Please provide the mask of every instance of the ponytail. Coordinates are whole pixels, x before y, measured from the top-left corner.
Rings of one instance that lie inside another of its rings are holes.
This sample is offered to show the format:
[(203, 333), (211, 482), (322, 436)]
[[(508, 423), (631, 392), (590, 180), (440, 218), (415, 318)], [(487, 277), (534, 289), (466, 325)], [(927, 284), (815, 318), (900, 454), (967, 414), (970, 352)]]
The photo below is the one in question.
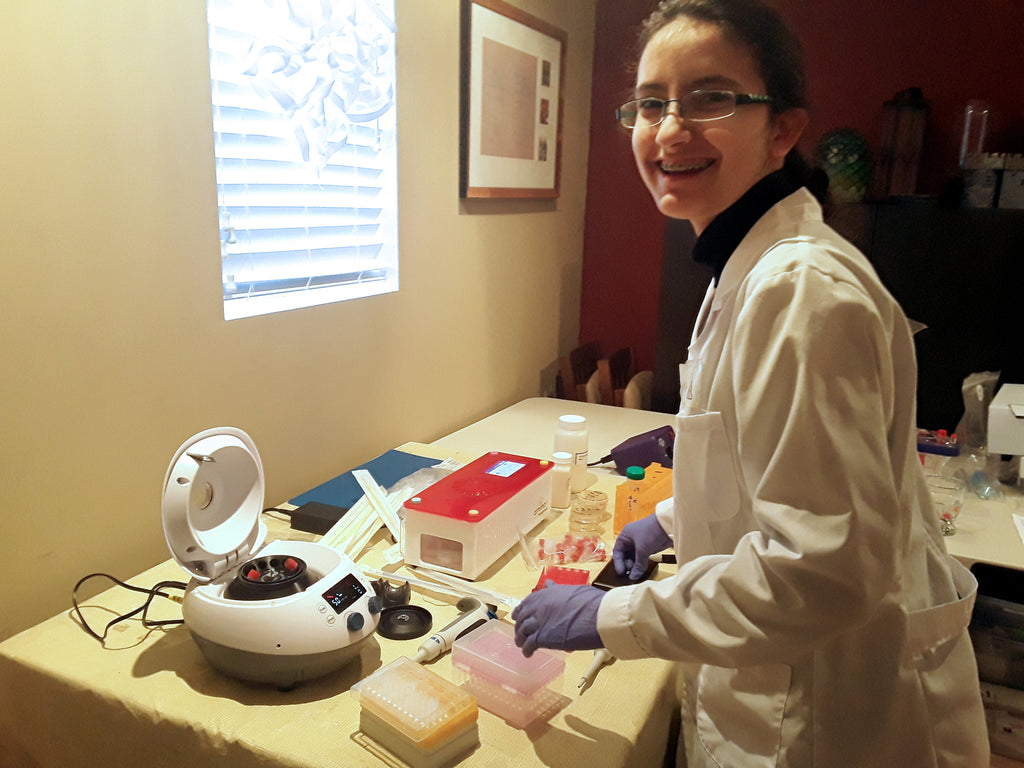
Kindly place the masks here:
[(819, 167), (812, 167), (802, 155), (797, 148), (793, 148), (786, 156), (783, 167), (790, 179), (798, 186), (806, 186), (811, 193), (820, 203), (827, 214), (831, 207), (831, 197), (828, 191), (829, 179), (825, 171)]

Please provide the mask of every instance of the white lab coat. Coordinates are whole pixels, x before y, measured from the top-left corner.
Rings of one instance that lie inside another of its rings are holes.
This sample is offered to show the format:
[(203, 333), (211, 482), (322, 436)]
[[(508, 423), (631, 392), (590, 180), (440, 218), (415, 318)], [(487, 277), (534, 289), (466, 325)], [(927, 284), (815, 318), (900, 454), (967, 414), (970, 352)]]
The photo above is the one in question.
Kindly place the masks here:
[(967, 630), (977, 585), (970, 573), (946, 554), (915, 450), (915, 351), (906, 319), (863, 255), (822, 222), (820, 206), (804, 188), (777, 204), (757, 222), (728, 261), (718, 285), (709, 289), (688, 354), (674, 457), (674, 499), (658, 506), (659, 521), (672, 536), (680, 565), (674, 578), (611, 590), (599, 606), (598, 629), (605, 646), (620, 659), (655, 657), (681, 661), (687, 686), (684, 720), (691, 768), (912, 768), (989, 765), (988, 742), (975, 662)]

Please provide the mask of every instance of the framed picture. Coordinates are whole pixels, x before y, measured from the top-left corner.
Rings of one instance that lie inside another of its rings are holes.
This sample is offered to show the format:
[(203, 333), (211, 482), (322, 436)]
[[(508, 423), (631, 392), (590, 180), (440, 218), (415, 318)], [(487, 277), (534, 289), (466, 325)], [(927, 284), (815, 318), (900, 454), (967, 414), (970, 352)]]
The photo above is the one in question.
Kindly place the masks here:
[(557, 198), (559, 193), (562, 98), (567, 33), (501, 0), (462, 0), (461, 43), (460, 197), (467, 198)]

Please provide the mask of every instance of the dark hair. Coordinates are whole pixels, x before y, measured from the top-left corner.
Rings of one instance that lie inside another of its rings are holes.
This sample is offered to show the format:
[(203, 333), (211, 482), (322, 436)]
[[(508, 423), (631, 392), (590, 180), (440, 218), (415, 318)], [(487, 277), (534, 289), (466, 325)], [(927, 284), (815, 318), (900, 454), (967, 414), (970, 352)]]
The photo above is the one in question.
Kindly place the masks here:
[[(792, 108), (807, 108), (806, 81), (802, 46), (798, 38), (775, 9), (757, 0), (663, 0), (643, 23), (637, 42), (636, 61), (640, 59), (646, 46), (657, 33), (676, 19), (683, 16), (717, 25), (733, 40), (749, 48), (765, 84), (767, 95), (772, 97), (772, 113), (777, 114)], [(812, 168), (795, 147), (785, 158), (785, 168), (797, 184), (805, 185), (823, 204), (827, 203), (827, 176), (819, 169)]]

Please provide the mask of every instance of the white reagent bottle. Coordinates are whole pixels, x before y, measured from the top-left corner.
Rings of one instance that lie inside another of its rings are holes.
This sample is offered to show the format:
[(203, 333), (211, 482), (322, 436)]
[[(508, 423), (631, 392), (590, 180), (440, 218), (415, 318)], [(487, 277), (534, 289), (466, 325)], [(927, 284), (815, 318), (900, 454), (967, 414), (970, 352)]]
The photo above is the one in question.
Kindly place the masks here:
[(571, 493), (577, 493), (585, 489), (587, 482), (588, 440), (588, 431), (585, 417), (579, 415), (567, 414), (559, 417), (554, 442), (554, 451), (571, 453), (573, 457), (570, 478), (570, 487)]

